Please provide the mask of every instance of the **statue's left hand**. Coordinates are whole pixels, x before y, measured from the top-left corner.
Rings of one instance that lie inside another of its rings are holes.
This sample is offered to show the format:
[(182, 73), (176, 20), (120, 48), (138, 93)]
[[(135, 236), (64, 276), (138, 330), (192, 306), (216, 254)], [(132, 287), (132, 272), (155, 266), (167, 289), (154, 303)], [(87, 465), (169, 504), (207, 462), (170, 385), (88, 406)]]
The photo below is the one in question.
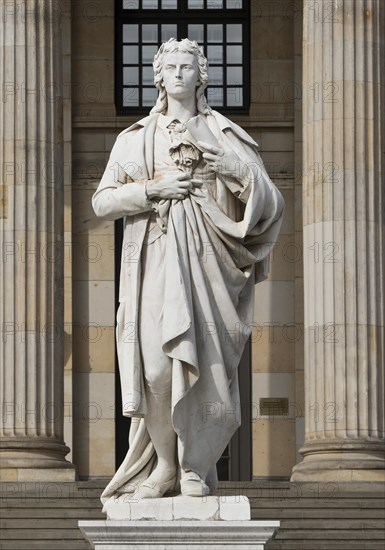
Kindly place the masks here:
[(238, 180), (241, 180), (245, 172), (246, 166), (235, 151), (224, 146), (219, 147), (211, 145), (206, 142), (198, 141), (197, 144), (203, 151), (203, 157), (211, 169), (219, 175), (228, 176), (232, 177)]

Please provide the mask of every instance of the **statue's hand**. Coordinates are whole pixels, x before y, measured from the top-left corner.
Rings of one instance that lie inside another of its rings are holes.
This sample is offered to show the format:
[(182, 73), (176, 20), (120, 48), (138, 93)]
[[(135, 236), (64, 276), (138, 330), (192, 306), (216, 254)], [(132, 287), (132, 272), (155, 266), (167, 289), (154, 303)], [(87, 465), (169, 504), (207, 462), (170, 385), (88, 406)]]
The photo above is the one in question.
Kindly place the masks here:
[(197, 143), (200, 148), (204, 150), (203, 157), (210, 168), (219, 175), (229, 176), (239, 180), (243, 177), (247, 165), (242, 161), (236, 152), (224, 146), (220, 147), (214, 146), (205, 142), (199, 141)]
[(153, 185), (147, 185), (146, 191), (148, 199), (177, 199), (182, 200), (186, 198), (190, 190), (192, 190), (198, 184), (196, 180), (192, 180), (190, 174), (182, 173), (179, 175), (171, 175), (165, 178)]

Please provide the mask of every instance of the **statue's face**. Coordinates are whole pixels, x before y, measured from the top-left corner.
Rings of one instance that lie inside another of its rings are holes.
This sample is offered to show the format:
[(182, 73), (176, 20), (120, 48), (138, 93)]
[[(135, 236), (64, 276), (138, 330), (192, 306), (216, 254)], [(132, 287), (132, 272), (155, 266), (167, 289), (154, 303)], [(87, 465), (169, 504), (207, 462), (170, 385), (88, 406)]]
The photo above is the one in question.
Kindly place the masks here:
[(168, 95), (176, 99), (182, 99), (194, 96), (195, 98), (196, 88), (199, 84), (198, 79), (199, 73), (197, 60), (193, 54), (182, 52), (178, 52), (174, 53), (164, 53), (162, 74), (164, 87)]

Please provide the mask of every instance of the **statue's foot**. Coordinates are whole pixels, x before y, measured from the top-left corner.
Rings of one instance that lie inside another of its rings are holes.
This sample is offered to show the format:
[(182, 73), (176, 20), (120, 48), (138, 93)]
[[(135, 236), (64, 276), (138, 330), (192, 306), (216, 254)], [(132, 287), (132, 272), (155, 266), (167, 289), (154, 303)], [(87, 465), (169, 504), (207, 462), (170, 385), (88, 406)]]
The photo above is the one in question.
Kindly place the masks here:
[(209, 495), (210, 490), (208, 486), (200, 476), (196, 473), (192, 471), (181, 470), (181, 494), (185, 496), (201, 497)]
[(140, 499), (162, 498), (167, 492), (171, 491), (175, 488), (176, 482), (176, 476), (174, 473), (172, 477), (164, 481), (155, 479), (151, 476), (145, 481), (140, 485), (138, 490), (133, 497)]

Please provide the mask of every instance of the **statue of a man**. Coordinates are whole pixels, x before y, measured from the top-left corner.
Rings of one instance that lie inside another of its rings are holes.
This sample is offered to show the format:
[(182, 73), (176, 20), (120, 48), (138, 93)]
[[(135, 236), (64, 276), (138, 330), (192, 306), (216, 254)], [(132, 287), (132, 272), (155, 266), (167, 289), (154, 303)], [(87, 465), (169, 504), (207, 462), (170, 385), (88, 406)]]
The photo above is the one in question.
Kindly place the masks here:
[(239, 425), (239, 394), (237, 368), (252, 326), (254, 285), (267, 276), (267, 257), (277, 238), (283, 211), (283, 199), (265, 171), (254, 140), (238, 126), (208, 106), (204, 93), (208, 80), (208, 63), (196, 41), (171, 39), (159, 49), (154, 60), (155, 84), (159, 91), (158, 101), (149, 116), (120, 133), (113, 148), (108, 165), (93, 199), (96, 216), (111, 220), (124, 217), (124, 236), (120, 288), (120, 305), (117, 316), (117, 345), (122, 389), (123, 413), (132, 418), (129, 438), (130, 446), (127, 456), (102, 496), (103, 503), (113, 495), (129, 493), (135, 498), (157, 498), (179, 489), (183, 495), (206, 496), (216, 485), (216, 463)]

